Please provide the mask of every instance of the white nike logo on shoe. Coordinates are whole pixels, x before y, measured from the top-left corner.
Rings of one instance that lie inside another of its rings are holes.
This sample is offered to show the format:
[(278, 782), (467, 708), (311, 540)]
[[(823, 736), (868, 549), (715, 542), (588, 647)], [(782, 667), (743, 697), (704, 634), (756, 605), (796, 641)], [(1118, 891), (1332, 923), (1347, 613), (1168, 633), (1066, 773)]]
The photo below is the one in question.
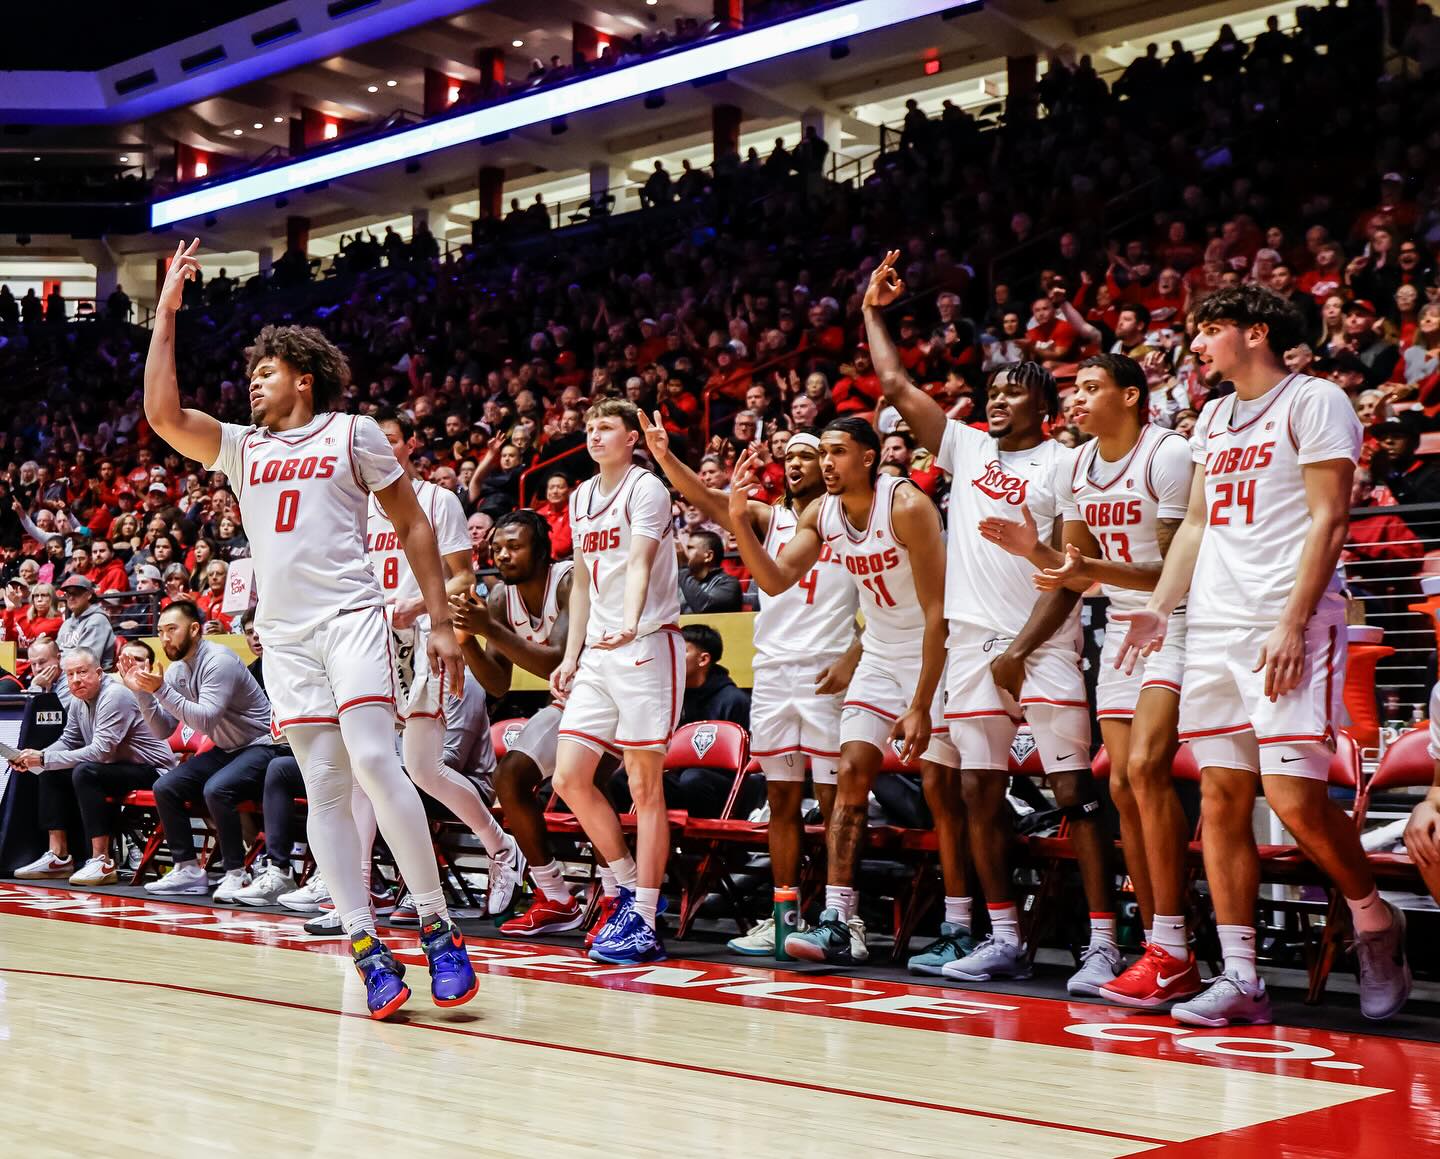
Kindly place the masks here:
[(1156, 979), (1157, 985), (1163, 988), (1167, 988), (1172, 984), (1184, 978), (1184, 974), (1172, 976), (1168, 977), (1157, 972)]

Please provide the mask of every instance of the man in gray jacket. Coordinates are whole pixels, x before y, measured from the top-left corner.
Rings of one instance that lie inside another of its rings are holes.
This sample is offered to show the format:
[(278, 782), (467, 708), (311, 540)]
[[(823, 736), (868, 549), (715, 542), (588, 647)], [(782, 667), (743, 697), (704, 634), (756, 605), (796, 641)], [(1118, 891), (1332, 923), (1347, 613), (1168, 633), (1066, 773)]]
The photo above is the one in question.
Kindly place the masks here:
[[(111, 827), (117, 804), (131, 790), (151, 788), (162, 770), (173, 766), (175, 757), (166, 741), (156, 737), (145, 721), (131, 691), (103, 674), (97, 656), (86, 648), (74, 647), (64, 654), (61, 667), (71, 695), (64, 731), (58, 741), (44, 750), (22, 750), (13, 763), (16, 768), (40, 773), (39, 808), (41, 824), (49, 830), (49, 851), (15, 873), (21, 879), (68, 878), (71, 885), (92, 886), (113, 884), (118, 878), (110, 853)], [(68, 850), (67, 833), (74, 804), (78, 807), (85, 833), (91, 844), (91, 856), (77, 873)]]
[[(234, 903), (250, 883), (244, 864), (246, 849), (237, 805), (261, 797), (267, 765), (277, 752), (270, 730), (271, 710), (268, 699), (235, 652), (204, 637), (204, 615), (193, 602), (182, 600), (171, 603), (159, 616), (158, 634), (169, 665), (163, 677), (122, 656), (120, 674), (154, 733), (168, 739), (177, 729), (207, 738), (215, 746), (193, 756), (155, 781), (154, 792), (174, 864), (173, 871), (146, 886), (147, 891), (159, 894), (209, 893), (208, 875), (198, 864), (189, 810), (203, 799), (216, 827), (226, 875), (213, 896), (217, 902)], [(267, 882), (268, 897), (252, 904), (270, 904), (278, 894), (296, 888), (287, 863), (270, 865), (260, 876)]]
[(63, 660), (73, 649), (82, 648), (88, 650), (98, 658), (102, 668), (107, 671), (114, 670), (116, 642), (113, 628), (104, 608), (97, 600), (93, 581), (82, 575), (72, 575), (65, 578), (59, 589), (64, 599), (68, 616), (57, 632), (56, 639)]

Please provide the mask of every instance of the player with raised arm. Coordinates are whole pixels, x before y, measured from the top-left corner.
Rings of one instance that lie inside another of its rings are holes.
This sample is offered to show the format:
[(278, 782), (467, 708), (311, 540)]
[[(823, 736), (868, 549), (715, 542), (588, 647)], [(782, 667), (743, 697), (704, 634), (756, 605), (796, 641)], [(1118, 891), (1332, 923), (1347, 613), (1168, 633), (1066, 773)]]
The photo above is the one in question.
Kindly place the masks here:
[[(1091, 437), (1076, 458), (1068, 495), (1062, 497), (1064, 554), (1039, 539), (1033, 516), (1022, 506), (1022, 522), (992, 516), (980, 524), (983, 537), (1040, 568), (1034, 582), (1044, 591), (1064, 586), (1081, 593), (1100, 582), (1113, 613), (1142, 607), (1158, 579), (1163, 558), (1185, 512), (1193, 472), (1187, 440), (1149, 422), (1147, 375), (1139, 363), (1121, 354), (1104, 354), (1082, 361), (1076, 379), (1073, 419)], [(1184, 606), (1173, 611), (1164, 649), (1124, 671), (1116, 664), (1124, 629), (1118, 622), (1106, 636), (1098, 673), (1097, 712), (1111, 767), (1110, 790), (1118, 811), (1125, 858), (1143, 920), (1147, 951), (1127, 971), (1099, 988), (1100, 996), (1126, 1006), (1149, 1008), (1196, 995), (1203, 986), (1189, 946), (1184, 916), (1186, 835), (1185, 817), (1171, 780), (1184, 658)]]
[[(496, 521), (489, 543), (502, 583), (491, 589), (483, 600), (451, 598), (458, 628), (472, 636), (461, 645), (468, 665), (490, 697), (499, 698), (510, 692), (515, 665), (547, 680), (563, 658), (568, 631), (573, 562), (552, 560), (550, 530), (544, 518), (529, 509), (512, 511)], [(518, 848), (517, 876), (527, 867), (540, 893), (531, 906), (499, 927), (505, 935), (527, 937), (575, 929), (584, 921), (584, 910), (573, 897), (549, 845), (545, 821), (537, 796), (542, 782), (554, 776), (561, 708), (552, 702), (531, 717), (508, 747), (495, 773), (496, 795)]]
[(988, 434), (946, 417), (941, 407), (910, 380), (881, 312), (905, 290), (894, 266), (899, 251), (887, 254), (873, 274), (862, 304), (867, 334), (886, 402), (896, 407), (916, 438), (954, 479), (949, 499), (945, 608), (950, 624), (945, 700), (951, 743), (958, 752), (971, 852), (985, 895), (993, 932), (972, 953), (942, 965), (943, 975), (969, 982), (1029, 976), (1031, 965), (1020, 935), (1007, 858), (1006, 795), (1011, 746), (1022, 718), (1029, 721), (1049, 785), (1069, 823), (1090, 911), (1091, 938), (1080, 967), (1067, 984), (1072, 994), (1092, 995), (1121, 972), (1106, 839), (1097, 824), (1100, 802), (1090, 769), (1089, 711), (1080, 662), (1079, 594), (1063, 589), (1036, 597), (1029, 565), (981, 537), (980, 522), (990, 516), (1012, 517), (1024, 506), (1034, 515), (1041, 539), (1058, 544), (1062, 533), (1061, 498), (1070, 481), (1074, 453), (1045, 435), (1045, 421), (1058, 411), (1058, 389), (1051, 373), (1033, 361), (998, 370), (991, 378), (986, 409)]
[[(510, 906), (519, 877), (517, 867), (518, 849), (487, 807), (477, 787), (462, 771), (447, 767), (444, 760), (446, 726), (445, 696), (462, 694), (459, 686), (446, 686), (424, 663), (431, 626), (424, 600), (393, 525), (373, 494), (367, 510), (367, 550), (385, 595), (396, 665), (404, 767), (417, 786), (449, 809), (484, 844), (489, 860), (487, 909), (490, 914), (502, 913)], [(448, 577), (446, 589), (450, 596), (467, 594), (475, 584), (467, 521), (456, 493), (419, 478), (409, 453), (414, 427), (402, 414), (386, 414), (377, 421), (415, 490), (418, 501), (434, 529)], [(362, 848), (367, 834), (361, 829)]]
[(1188, 592), (1186, 658), (1180, 706), (1180, 732), (1201, 767), (1204, 859), (1225, 966), (1200, 995), (1171, 1009), (1178, 1022), (1204, 1026), (1272, 1022), (1270, 999), (1256, 970), (1255, 917), (1260, 871), (1252, 818), (1257, 788), (1304, 852), (1336, 885), (1347, 901), (1355, 932), (1361, 1011), (1373, 1021), (1393, 1017), (1408, 999), (1412, 979), (1404, 954), (1404, 914), (1380, 898), (1353, 822), (1327, 795), (1345, 668), (1346, 632), (1338, 559), (1345, 540), (1353, 475), (1363, 432), (1345, 393), (1329, 381), (1285, 370), (1284, 353), (1304, 339), (1295, 307), (1268, 289), (1247, 286), (1215, 292), (1198, 304), (1193, 350), (1206, 370), (1233, 384), (1235, 392), (1206, 403), (1190, 441), (1195, 471), (1186, 517), (1171, 543), (1158, 584), (1145, 608), (1115, 615), (1128, 625), (1120, 660), (1161, 650), (1171, 614)]
[[(665, 958), (655, 918), (671, 841), (662, 783), (665, 753), (680, 716), (684, 681), (684, 653), (678, 628), (679, 590), (670, 497), (662, 481), (634, 462), (634, 451), (642, 436), (635, 406), (627, 401), (607, 398), (591, 407), (586, 416), (587, 448), (600, 471), (573, 491), (569, 507), (576, 552), (565, 655), (551, 674), (551, 690), (563, 703), (553, 785), (614, 873), (620, 888), (614, 911), (591, 944), (591, 958), (622, 965)], [(636, 856), (632, 858), (616, 812), (596, 783), (595, 774), (602, 755), (622, 755), (637, 818)]]
[(783, 946), (792, 957), (843, 965), (868, 958), (854, 884), (866, 829), (869, 794), (891, 741), (898, 738), (903, 762), (947, 760), (939, 687), (944, 665), (943, 581), (945, 562), (940, 523), (934, 504), (909, 480), (878, 473), (880, 441), (872, 425), (854, 416), (832, 421), (820, 434), (820, 466), (826, 494), (801, 512), (786, 549), (772, 558), (757, 536), (750, 515), (751, 496), (758, 481), (760, 461), (755, 451), (747, 451), (736, 463), (729, 500), (730, 522), (741, 556), (763, 592), (774, 597), (810, 579), (826, 546), (838, 557), (854, 585), (865, 620), (861, 658), (850, 681), (842, 708), (836, 793), (826, 833), (828, 861), (825, 906), (815, 929), (788, 935)]
[(463, 666), (445, 594), (444, 572), (434, 532), (385, 436), (372, 419), (333, 412), (349, 376), (344, 357), (317, 329), (265, 326), (246, 355), (252, 426), (228, 424), (182, 404), (175, 369), (176, 318), (185, 283), (199, 271), (198, 240), (178, 246), (159, 295), (144, 379), (145, 416), (157, 434), (183, 455), (227, 474), (236, 493), (250, 543), (260, 595), (255, 624), (265, 647), (265, 680), (277, 723), (299, 759), (309, 803), (308, 835), (313, 854), (341, 914), (372, 1017), (389, 1017), (410, 997), (402, 969), (375, 933), (350, 800), (355, 781), (373, 804), (384, 837), (417, 903), (433, 998), (440, 1005), (460, 1005), (476, 994), (477, 979), (443, 897), (423, 805), (396, 752), (394, 675), (383, 591), (365, 552), (366, 503), (373, 493), (393, 525), (432, 618), (427, 653), (432, 672), (458, 687)]
[[(751, 702), (751, 751), (764, 771), (771, 814), (766, 833), (776, 893), (799, 887), (804, 830), (802, 812), (807, 763), (826, 820), (833, 814), (842, 700), (861, 655), (856, 619), (857, 592), (835, 551), (823, 544), (814, 569), (795, 586), (774, 596), (763, 593), (754, 624), (754, 683)], [(818, 436), (804, 432), (791, 435), (784, 450), (785, 498), (773, 505), (749, 501), (745, 519), (767, 554), (781, 555), (795, 534), (800, 516), (824, 497)], [(649, 450), (674, 487), (709, 520), (730, 530), (731, 518), (728, 495), (708, 487), (670, 451), (669, 438), (657, 412), (653, 423), (640, 416)], [(777, 932), (773, 916), (728, 943), (731, 949), (747, 955), (774, 955)]]

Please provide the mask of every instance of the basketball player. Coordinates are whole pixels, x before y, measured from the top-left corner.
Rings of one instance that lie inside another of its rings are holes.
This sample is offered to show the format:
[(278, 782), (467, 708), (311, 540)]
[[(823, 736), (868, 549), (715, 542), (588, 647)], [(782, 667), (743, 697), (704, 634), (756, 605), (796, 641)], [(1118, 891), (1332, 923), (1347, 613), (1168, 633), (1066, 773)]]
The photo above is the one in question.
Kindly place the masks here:
[[(634, 404), (609, 398), (592, 406), (586, 415), (587, 449), (600, 470), (571, 493), (570, 516), (576, 550), (576, 574), (571, 585), (566, 654), (551, 675), (551, 691), (563, 701), (553, 785), (616, 876), (620, 888), (615, 910), (590, 945), (593, 960), (624, 964), (661, 960), (666, 954), (656, 928), (656, 912), (671, 840), (662, 784), (665, 753), (681, 712), (685, 656), (679, 633), (678, 572), (669, 493), (661, 481), (632, 461), (642, 434)], [(595, 773), (602, 754), (622, 754), (637, 817), (636, 857), (632, 858), (615, 810), (596, 784)]]
[(376, 935), (362, 876), (359, 840), (351, 809), (352, 784), (358, 782), (373, 805), (383, 834), (417, 902), (434, 1001), (445, 1006), (470, 1001), (477, 989), (476, 977), (442, 894), (423, 806), (396, 753), (394, 673), (382, 590), (365, 553), (366, 499), (374, 492), (404, 548), (432, 620), (427, 652), (432, 670), (458, 685), (463, 663), (453, 634), (436, 537), (387, 441), (372, 419), (332, 412), (349, 375), (344, 357), (317, 329), (266, 326), (246, 353), (253, 426), (229, 425), (181, 404), (175, 368), (175, 322), (185, 283), (199, 271), (196, 241), (178, 246), (161, 290), (145, 372), (145, 415), (156, 433), (183, 455), (225, 473), (233, 482), (250, 542), (260, 594), (255, 623), (265, 646), (267, 688), (277, 721), (301, 764), (309, 807), (308, 839), (340, 911), (373, 1018), (392, 1016), (410, 996), (399, 965)]
[(990, 382), (986, 412), (989, 434), (947, 417), (939, 404), (914, 385), (889, 334), (881, 311), (904, 291), (891, 253), (876, 267), (863, 302), (867, 335), (887, 403), (896, 407), (916, 438), (954, 479), (950, 496), (945, 612), (950, 622), (945, 698), (951, 745), (958, 751), (971, 851), (986, 897), (993, 932), (969, 954), (941, 966), (943, 975), (968, 982), (1029, 976), (1031, 963), (1021, 940), (1008, 865), (1005, 803), (1011, 747), (1021, 718), (1029, 721), (1049, 785), (1069, 823), (1090, 911), (1091, 939), (1068, 986), (1070, 993), (1091, 995), (1121, 972), (1105, 840), (1095, 820), (1100, 803), (1090, 770), (1089, 709), (1080, 665), (1079, 594), (1063, 589), (1036, 597), (1028, 564), (983, 539), (978, 527), (987, 516), (1010, 517), (1027, 504), (1045, 541), (1058, 544), (1062, 531), (1060, 499), (1071, 478), (1074, 453), (1046, 437), (1044, 423), (1059, 408), (1055, 378), (1039, 364), (1028, 362), (997, 371)]
[[(568, 629), (573, 562), (552, 560), (549, 524), (529, 509), (513, 511), (496, 520), (490, 539), (494, 562), (502, 581), (482, 601), (451, 599), (459, 629), (472, 637), (461, 645), (472, 673), (491, 697), (499, 699), (510, 692), (514, 665), (547, 679), (563, 658)], [(527, 937), (576, 929), (584, 920), (584, 910), (573, 897), (549, 845), (545, 821), (537, 796), (543, 781), (554, 776), (561, 708), (551, 703), (529, 719), (500, 760), (495, 777), (496, 794), (519, 850), (516, 866), (520, 874), (528, 864), (539, 893), (530, 908), (499, 927), (508, 936)], [(473, 636), (484, 637), (483, 647)]]
[[(1049, 591), (1061, 584), (1081, 593), (1099, 581), (1113, 613), (1142, 607), (1159, 576), (1161, 563), (1186, 508), (1192, 472), (1188, 442), (1179, 435), (1150, 423), (1146, 374), (1138, 362), (1121, 354), (1103, 354), (1083, 361), (1077, 374), (1072, 416), (1080, 429), (1093, 437), (1077, 455), (1067, 496), (1063, 496), (1064, 555), (1039, 540), (1033, 516), (1022, 506), (1023, 522), (992, 517), (980, 524), (984, 537), (1042, 569), (1035, 584)], [(1122, 1005), (1150, 1008), (1194, 996), (1203, 986), (1189, 947), (1184, 918), (1186, 831), (1184, 814), (1171, 782), (1184, 655), (1184, 606), (1172, 612), (1164, 649), (1124, 672), (1115, 665), (1124, 631), (1118, 623), (1106, 636), (1098, 675), (1097, 714), (1111, 765), (1110, 790), (1118, 811), (1126, 861), (1145, 928), (1146, 952), (1125, 973), (1099, 988), (1099, 995)]]
[(1352, 821), (1328, 796), (1327, 784), (1345, 670), (1346, 639), (1338, 560), (1347, 531), (1352, 479), (1363, 430), (1344, 393), (1328, 381), (1284, 370), (1283, 353), (1303, 340), (1295, 307), (1267, 289), (1249, 285), (1210, 294), (1194, 311), (1199, 333), (1191, 345), (1203, 366), (1234, 385), (1234, 393), (1206, 403), (1190, 441), (1196, 473), (1185, 519), (1171, 544), (1158, 585), (1145, 608), (1116, 615), (1130, 627), (1119, 652), (1122, 662), (1163, 647), (1171, 612), (1189, 592), (1185, 668), (1180, 707), (1180, 731), (1201, 766), (1204, 861), (1224, 958), (1224, 971), (1198, 996), (1171, 1009), (1178, 1022), (1204, 1026), (1272, 1022), (1271, 1002), (1256, 969), (1254, 916), (1260, 877), (1251, 816), (1258, 787), (1305, 854), (1334, 882), (1346, 899), (1355, 930), (1361, 1012), (1372, 1020), (1388, 1019), (1403, 1007), (1412, 986), (1404, 951), (1404, 914), (1381, 899)]
[[(446, 729), (445, 693), (461, 694), (458, 686), (449, 689), (415, 658), (425, 657), (431, 625), (420, 590), (392, 523), (373, 493), (367, 507), (367, 545), (371, 566), (380, 579), (392, 632), (396, 665), (404, 767), (417, 786), (447, 807), (484, 844), (489, 860), (487, 909), (490, 914), (505, 912), (511, 903), (521, 870), (515, 843), (496, 821), (473, 782), (460, 770), (451, 768), (443, 761)], [(409, 454), (414, 427), (404, 416), (389, 413), (378, 421), (434, 530), (448, 576), (447, 593), (461, 596), (475, 586), (470, 543), (463, 507), (454, 492), (419, 478)]]
[(815, 929), (790, 934), (783, 944), (787, 953), (803, 960), (845, 964), (868, 958), (853, 885), (866, 829), (869, 794), (892, 738), (899, 738), (901, 761), (945, 760), (939, 687), (944, 665), (943, 579), (945, 562), (940, 524), (934, 504), (909, 480), (879, 473), (880, 441), (872, 425), (854, 416), (833, 420), (820, 435), (820, 464), (826, 495), (803, 509), (785, 549), (773, 558), (758, 539), (749, 511), (761, 464), (756, 451), (747, 451), (736, 463), (729, 500), (730, 522), (742, 558), (763, 592), (774, 597), (811, 578), (826, 546), (837, 556), (852, 580), (865, 621), (861, 656), (842, 707), (836, 793), (827, 828), (828, 867), (825, 906)]
[[(835, 551), (822, 544), (815, 568), (799, 583), (775, 596), (762, 593), (760, 610), (754, 621), (754, 683), (751, 700), (751, 751), (765, 774), (770, 813), (767, 835), (775, 891), (798, 888), (804, 830), (802, 812), (807, 763), (826, 820), (833, 809), (843, 695), (862, 654), (856, 624), (857, 592)], [(773, 505), (749, 501), (745, 518), (767, 554), (779, 556), (794, 537), (800, 516), (824, 497), (818, 437), (804, 432), (791, 435), (785, 447), (785, 499)], [(650, 422), (640, 415), (649, 450), (674, 487), (709, 520), (729, 530), (732, 523), (727, 495), (704, 485), (696, 474), (670, 452), (668, 435), (658, 415)], [(740, 954), (773, 956), (777, 934), (772, 916), (727, 945)], [(857, 947), (864, 954), (863, 933)]]

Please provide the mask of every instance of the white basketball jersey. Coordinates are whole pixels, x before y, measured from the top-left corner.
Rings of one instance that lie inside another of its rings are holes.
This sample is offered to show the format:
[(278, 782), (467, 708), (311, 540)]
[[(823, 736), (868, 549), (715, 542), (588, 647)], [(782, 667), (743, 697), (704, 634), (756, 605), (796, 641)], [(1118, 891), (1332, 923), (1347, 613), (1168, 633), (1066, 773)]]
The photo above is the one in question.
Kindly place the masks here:
[[(1158, 519), (1183, 519), (1187, 504), (1191, 467), (1188, 441), (1172, 431), (1147, 423), (1130, 453), (1117, 463), (1106, 462), (1099, 454), (1099, 440), (1091, 440), (1079, 450), (1072, 473), (1071, 500), (1065, 505), (1064, 517), (1085, 523), (1099, 543), (1104, 557), (1118, 563), (1159, 564), (1163, 559), (1157, 535)], [(1147, 605), (1151, 592), (1102, 584), (1102, 590), (1115, 610), (1133, 610)]]
[(551, 643), (551, 634), (561, 610), (557, 594), (563, 579), (573, 571), (574, 565), (572, 561), (558, 561), (549, 565), (541, 609), (537, 615), (532, 615), (517, 587), (506, 585), (504, 591), (507, 625), (520, 637), (536, 644)]
[(850, 525), (839, 496), (828, 494), (822, 498), (818, 526), (822, 542), (836, 554), (854, 583), (864, 618), (863, 647), (868, 652), (898, 647), (915, 648), (923, 641), (925, 618), (916, 595), (909, 552), (894, 535), (891, 516), (895, 493), (901, 486), (914, 486), (909, 480), (883, 474), (878, 476), (868, 526), (859, 532)]
[[(367, 504), (367, 550), (371, 566), (379, 580), (386, 601), (391, 604), (419, 598), (422, 593), (392, 523), (373, 494)], [(441, 557), (460, 551), (468, 552), (471, 547), (464, 513), (457, 495), (429, 482), (417, 479), (412, 480), (417, 500), (434, 530)], [(428, 627), (428, 614), (420, 618)]]
[(618, 486), (609, 494), (602, 492), (599, 474), (579, 485), (571, 495), (571, 521), (577, 564), (585, 569), (592, 583), (586, 644), (592, 644), (606, 634), (623, 628), (625, 581), (632, 538), (637, 534), (660, 541), (653, 561), (637, 636), (644, 636), (664, 626), (677, 625), (680, 612), (677, 563), (669, 493), (663, 483), (641, 467), (632, 465)]
[(384, 596), (365, 549), (366, 507), (370, 493), (394, 483), (403, 473), (388, 442), (373, 418), (323, 412), (303, 427), (281, 433), (255, 427), (221, 423), (221, 446), (212, 468), (226, 474), (235, 490), (254, 563), (259, 598), (256, 629), (264, 642), (301, 640), (338, 614), (384, 605)]
[[(1301, 554), (1311, 522), (1301, 469), (1307, 464), (1358, 457), (1363, 436), (1359, 421), (1343, 392), (1330, 381), (1293, 373), (1262, 397), (1245, 403), (1232, 394), (1205, 404), (1191, 440), (1192, 459), (1204, 468), (1207, 521), (1190, 589), (1189, 624), (1207, 627), (1276, 625), (1298, 576)], [(1326, 600), (1336, 601), (1343, 582), (1338, 571), (1329, 578)]]
[[(856, 589), (832, 545), (822, 542), (819, 556), (813, 570), (796, 585), (777, 596), (760, 593), (760, 609), (754, 621), (754, 667), (798, 662), (814, 663), (817, 668), (825, 666), (847, 650), (853, 641), (857, 603)], [(769, 525), (763, 546), (773, 557), (780, 558), (798, 527), (798, 517), (791, 507), (778, 505), (771, 508)]]
[[(1028, 508), (1035, 520), (1040, 541), (1049, 543), (1070, 485), (1074, 451), (1050, 439), (1024, 451), (1000, 451), (996, 438), (954, 419), (946, 424), (937, 464), (952, 475), (948, 514), (945, 614), (949, 620), (969, 623), (1013, 637), (1023, 628), (1039, 595), (1032, 583), (1034, 566), (982, 538), (977, 528), (981, 520), (992, 516), (1020, 522), (1022, 505)], [(1079, 607), (1077, 603), (1072, 626), (1056, 632), (1057, 639), (1078, 627)]]

